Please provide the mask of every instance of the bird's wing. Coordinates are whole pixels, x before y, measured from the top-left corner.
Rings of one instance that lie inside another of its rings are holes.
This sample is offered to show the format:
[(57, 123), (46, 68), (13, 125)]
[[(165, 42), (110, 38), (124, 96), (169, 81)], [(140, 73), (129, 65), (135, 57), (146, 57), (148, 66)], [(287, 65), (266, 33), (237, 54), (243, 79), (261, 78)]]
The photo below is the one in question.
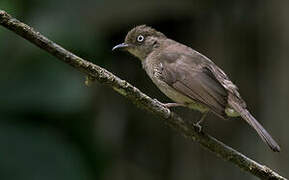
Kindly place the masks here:
[(214, 76), (219, 83), (228, 91), (228, 103), (230, 107), (231, 105), (231, 103), (229, 102), (233, 101), (237, 102), (240, 106), (241, 107), (245, 109), (247, 108), (247, 106), (245, 102), (241, 97), (238, 91), (238, 89), (237, 87), (228, 77), (220, 68), (213, 63), (209, 63), (208, 68)]
[(200, 60), (198, 56), (197, 61), (194, 61), (195, 56), (184, 54), (165, 52), (160, 54), (158, 58), (162, 64), (161, 76), (162, 80), (172, 87), (177, 91), (183, 94), (197, 102), (202, 104), (208, 107), (212, 111), (218, 115), (225, 118), (226, 117), (225, 110), (227, 105), (227, 101), (228, 93), (221, 83), (217, 80), (215, 76), (212, 72), (209, 67), (204, 65), (203, 61), (197, 62)]
[(250, 113), (246, 108), (246, 104), (242, 99), (238, 92), (238, 88), (234, 85), (222, 70), (206, 57), (191, 49), (187, 49), (189, 53), (184, 52), (180, 53), (165, 51), (159, 55), (159, 60), (162, 66), (161, 76), (163, 80), (177, 91), (210, 108), (213, 112), (222, 117), (226, 117), (225, 110), (226, 106), (232, 107), (250, 125), (255, 129), (264, 142), (266, 142), (273, 151), (279, 152), (280, 148), (276, 141), (271, 136), (262, 126)]

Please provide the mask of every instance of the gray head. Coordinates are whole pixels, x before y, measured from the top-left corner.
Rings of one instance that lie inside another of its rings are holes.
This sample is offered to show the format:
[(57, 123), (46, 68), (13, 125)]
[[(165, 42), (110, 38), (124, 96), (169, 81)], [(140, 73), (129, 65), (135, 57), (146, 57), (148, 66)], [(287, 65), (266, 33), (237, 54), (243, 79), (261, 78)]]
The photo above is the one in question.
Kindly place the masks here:
[(147, 56), (149, 54), (155, 49), (159, 47), (160, 40), (161, 40), (167, 37), (166, 36), (160, 32), (159, 32), (152, 28), (145, 25), (140, 25), (130, 30), (126, 36), (124, 43), (118, 45), (113, 48), (113, 50), (117, 49), (121, 49), (125, 50), (129, 52), (140, 59), (140, 60), (144, 60)]

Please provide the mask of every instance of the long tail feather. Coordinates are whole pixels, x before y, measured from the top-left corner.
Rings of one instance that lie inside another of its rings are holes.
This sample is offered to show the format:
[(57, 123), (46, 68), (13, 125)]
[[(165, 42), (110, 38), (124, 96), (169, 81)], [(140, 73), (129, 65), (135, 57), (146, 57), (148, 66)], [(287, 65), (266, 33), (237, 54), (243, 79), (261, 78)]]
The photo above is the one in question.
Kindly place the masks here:
[(230, 103), (230, 104), (240, 115), (244, 120), (256, 130), (258, 134), (265, 143), (275, 152), (280, 152), (280, 148), (276, 141), (272, 138), (270, 134), (266, 131), (258, 121), (252, 116), (248, 110), (243, 108), (242, 106), (237, 103), (233, 102)]

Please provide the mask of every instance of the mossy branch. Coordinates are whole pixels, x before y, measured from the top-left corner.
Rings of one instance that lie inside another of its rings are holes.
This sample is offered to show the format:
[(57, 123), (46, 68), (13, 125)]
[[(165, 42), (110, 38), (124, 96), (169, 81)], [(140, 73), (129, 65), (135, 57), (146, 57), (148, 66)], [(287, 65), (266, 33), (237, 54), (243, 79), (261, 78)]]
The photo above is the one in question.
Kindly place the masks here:
[(165, 107), (158, 101), (151, 98), (132, 85), (116, 76), (110, 72), (103, 68), (85, 60), (68, 51), (62, 47), (50, 40), (32, 28), (14, 18), (4, 11), (0, 10), (0, 24), (8, 29), (24, 38), (40, 48), (56, 57), (58, 59), (70, 65), (76, 69), (84, 73), (88, 76), (87, 82), (95, 80), (112, 88), (117, 92), (127, 98), (139, 107), (146, 110), (159, 117), (167, 125), (189, 140), (198, 142), (203, 147), (211, 151), (219, 157), (236, 165), (240, 168), (252, 174), (253, 175), (262, 179), (273, 179), (284, 180), (286, 179), (267, 167), (256, 162), (230, 147), (219, 141), (213, 137), (203, 132), (200, 132), (182, 119), (182, 118)]

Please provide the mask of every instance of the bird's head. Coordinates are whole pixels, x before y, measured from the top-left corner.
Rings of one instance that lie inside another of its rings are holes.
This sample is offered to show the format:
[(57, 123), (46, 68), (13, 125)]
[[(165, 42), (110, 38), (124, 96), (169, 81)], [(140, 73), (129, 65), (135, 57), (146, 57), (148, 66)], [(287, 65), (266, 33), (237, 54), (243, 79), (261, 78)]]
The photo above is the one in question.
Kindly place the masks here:
[(165, 38), (166, 38), (166, 36), (160, 32), (159, 32), (152, 28), (145, 25), (140, 25), (130, 30), (126, 36), (124, 43), (122, 43), (113, 47), (113, 50), (117, 49), (121, 49), (125, 50), (129, 52), (140, 59), (140, 60), (144, 60), (153, 50), (159, 47), (160, 47), (160, 41)]

